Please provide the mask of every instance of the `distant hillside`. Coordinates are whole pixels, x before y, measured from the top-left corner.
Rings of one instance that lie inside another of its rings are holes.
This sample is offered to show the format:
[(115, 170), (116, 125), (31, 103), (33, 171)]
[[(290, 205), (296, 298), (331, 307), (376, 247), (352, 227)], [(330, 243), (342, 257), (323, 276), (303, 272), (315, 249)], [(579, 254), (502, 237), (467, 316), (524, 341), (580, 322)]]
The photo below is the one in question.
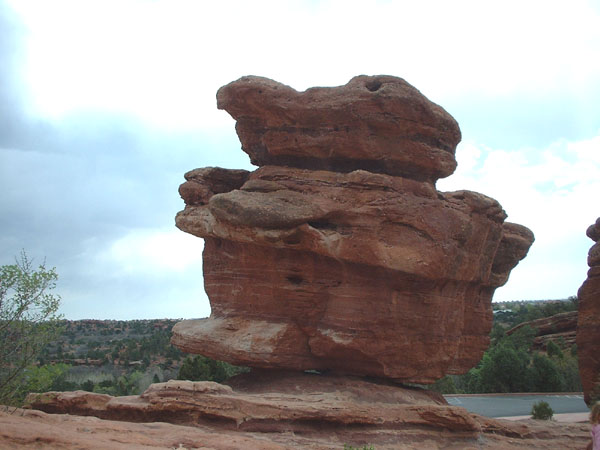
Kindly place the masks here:
[(34, 369), (30, 378), (44, 380), (46, 372), (50, 372), (52, 378), (50, 386), (45, 386), (39, 381), (28, 387), (29, 390), (72, 390), (79, 389), (116, 395), (124, 395), (142, 392), (150, 383), (175, 379), (187, 355), (170, 345), (171, 329), (179, 320), (172, 319), (123, 321), (107, 320), (83, 320), (63, 322), (63, 333), (59, 339), (46, 347), (41, 354), (38, 363), (37, 374)]
[[(123, 321), (97, 320), (64, 321), (62, 337), (45, 348), (40, 357), (37, 369), (31, 369), (31, 384), (25, 388), (30, 391), (65, 390), (81, 389), (114, 395), (139, 394), (152, 383), (177, 378), (183, 365), (185, 377), (189, 379), (211, 379), (204, 376), (212, 370), (222, 373), (232, 374), (236, 369), (223, 363), (218, 363), (203, 357), (191, 357), (170, 345), (171, 329), (179, 320), (173, 319)], [(558, 338), (548, 347), (548, 341), (534, 347), (536, 332), (525, 326), (507, 336), (506, 331), (525, 322), (577, 310), (577, 297), (561, 300), (501, 302), (493, 303), (494, 325), (491, 334), (491, 344), (478, 366), (464, 375), (447, 376), (434, 385), (435, 389), (445, 393), (468, 392), (494, 392), (554, 390), (577, 391), (580, 387), (577, 365), (576, 349), (571, 340)], [(521, 382), (510, 377), (520, 377)]]

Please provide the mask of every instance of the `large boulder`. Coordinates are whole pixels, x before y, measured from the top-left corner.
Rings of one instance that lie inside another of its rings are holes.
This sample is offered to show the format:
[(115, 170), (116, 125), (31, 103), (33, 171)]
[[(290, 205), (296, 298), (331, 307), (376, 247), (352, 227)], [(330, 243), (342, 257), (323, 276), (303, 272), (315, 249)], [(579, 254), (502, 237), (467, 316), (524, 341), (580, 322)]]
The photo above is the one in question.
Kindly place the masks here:
[(342, 87), (315, 87), (302, 92), (267, 78), (246, 76), (221, 88), (217, 93), (218, 107), (230, 113), (237, 122), (236, 129), (244, 150), (256, 165), (276, 165), (347, 172), (358, 169), (431, 181), (447, 176), (454, 172), (456, 165), (454, 153), (461, 136), (458, 124), (444, 109), (430, 101), (416, 89), (401, 78), (389, 76), (363, 76), (354, 78)]
[(578, 291), (579, 305), (577, 332), (577, 345), (579, 364), (579, 369), (586, 403), (590, 404), (594, 401), (600, 401), (600, 217), (587, 229), (587, 236), (595, 242), (589, 251), (588, 258), (589, 269), (587, 278)]
[[(477, 363), (488, 346), (492, 319), (491, 300), (494, 290), (506, 282), (511, 270), (527, 253), (534, 236), (526, 227), (505, 222), (506, 214), (496, 200), (471, 191), (438, 193), (432, 180), (453, 170), (453, 152), (460, 135), (454, 119), (401, 79), (390, 77), (357, 77), (344, 87), (312, 89), (302, 93), (262, 78), (246, 77), (219, 90), (219, 104), (238, 119), (238, 133), (247, 152), (261, 154), (253, 159), (264, 166), (247, 175), (232, 170), (231, 190), (224, 192), (226, 169), (221, 169), (217, 177), (193, 170), (180, 190), (187, 207), (175, 219), (181, 230), (205, 239), (204, 279), (212, 310), (211, 318), (185, 321), (176, 325), (172, 342), (181, 349), (237, 364), (266, 369), (316, 370), (390, 378), (406, 382), (431, 383), (444, 375), (464, 373)], [(263, 137), (275, 128), (290, 139), (284, 150)], [(338, 130), (346, 126), (359, 133), (348, 139)], [(369, 135), (362, 121), (377, 123)], [(338, 166), (341, 157), (354, 162)], [(295, 155), (291, 158), (271, 158), (275, 155)], [(390, 166), (371, 165), (371, 160)]]

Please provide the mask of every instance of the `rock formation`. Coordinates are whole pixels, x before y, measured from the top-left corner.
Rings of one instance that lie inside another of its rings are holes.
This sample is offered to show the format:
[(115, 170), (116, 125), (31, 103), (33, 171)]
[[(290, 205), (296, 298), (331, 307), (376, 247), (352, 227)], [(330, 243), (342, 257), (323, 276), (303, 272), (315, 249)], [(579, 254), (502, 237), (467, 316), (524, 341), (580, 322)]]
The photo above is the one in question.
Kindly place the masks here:
[(215, 168), (198, 169), (187, 173), (180, 192), (187, 206), (175, 218), (178, 228), (204, 239), (204, 279), (212, 310), (211, 318), (180, 322), (174, 329), (173, 343), (182, 350), (256, 368), (323, 371), (388, 378), (405, 382), (430, 383), (444, 375), (465, 373), (479, 361), (488, 344), (492, 321), (491, 298), (495, 289), (507, 281), (510, 271), (526, 254), (534, 238), (526, 227), (505, 222), (506, 215), (496, 200), (470, 191), (443, 193), (435, 190), (436, 179), (450, 175), (456, 167), (454, 152), (461, 135), (455, 119), (402, 79), (386, 76), (358, 76), (342, 87), (310, 89), (302, 93), (266, 78), (244, 77), (218, 90), (218, 107), (229, 112), (237, 121), (236, 129), (244, 150), (260, 168), (253, 172)]
[(219, 90), (218, 104), (234, 116), (243, 148), (260, 168), (253, 172), (216, 168), (197, 169), (187, 173), (180, 192), (187, 206), (176, 218), (178, 228), (205, 239), (204, 278), (213, 311), (209, 319), (181, 321), (174, 328), (173, 342), (183, 350), (253, 367), (252, 371), (230, 379), (225, 383), (176, 381), (154, 384), (140, 396), (117, 397), (85, 392), (29, 394), (28, 409), (9, 414), (0, 410), (0, 446), (8, 448), (106, 448), (325, 449), (372, 445), (379, 449), (520, 449), (583, 448), (589, 440), (589, 425), (507, 421), (485, 418), (447, 404), (442, 395), (400, 385), (398, 381), (430, 383), (448, 373), (463, 373), (478, 362), (487, 345), (492, 321), (491, 298), (495, 289), (506, 282), (510, 271), (526, 254), (534, 236), (523, 226), (504, 222), (506, 215), (496, 200), (470, 191), (438, 193), (435, 180), (451, 174), (455, 167), (454, 150), (461, 136), (457, 124), (447, 113), (399, 78), (360, 76), (339, 88), (314, 88), (302, 93), (270, 80), (247, 76)]
[(600, 401), (600, 217), (587, 230), (587, 236), (595, 242), (589, 251), (588, 258), (589, 269), (587, 278), (578, 291), (579, 305), (579, 310), (577, 330), (577, 344), (580, 374), (584, 391), (584, 396), (586, 403), (591, 404), (593, 400)]
[(547, 342), (552, 341), (558, 343), (562, 341), (566, 346), (570, 346), (576, 342), (576, 335), (578, 315), (578, 311), (573, 311), (556, 314), (552, 316), (521, 323), (505, 332), (509, 335), (526, 326), (528, 326), (536, 330), (536, 336), (533, 342), (533, 347), (537, 349), (546, 348)]
[(5, 448), (38, 448), (42, 445), (53, 448), (180, 448), (245, 449), (342, 449), (346, 443), (353, 446), (373, 445), (377, 450), (426, 448), (431, 449), (583, 449), (589, 440), (589, 426), (585, 424), (559, 424), (533, 420), (517, 422), (487, 418), (469, 413), (464, 408), (447, 405), (440, 395), (420, 389), (401, 388), (391, 383), (366, 381), (360, 378), (296, 373), (270, 373), (244, 374), (229, 380), (227, 386), (211, 382), (172, 381), (153, 385), (140, 396), (117, 397), (80, 391), (59, 393), (31, 394), (28, 399), (35, 411), (24, 411), (11, 415), (0, 414), (0, 447)]

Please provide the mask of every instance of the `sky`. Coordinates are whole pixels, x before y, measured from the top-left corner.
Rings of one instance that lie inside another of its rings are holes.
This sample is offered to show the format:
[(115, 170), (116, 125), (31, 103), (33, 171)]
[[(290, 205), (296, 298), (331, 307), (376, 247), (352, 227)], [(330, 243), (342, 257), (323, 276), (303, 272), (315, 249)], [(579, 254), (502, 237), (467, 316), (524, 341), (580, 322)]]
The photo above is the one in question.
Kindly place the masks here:
[(68, 319), (126, 319), (206, 317), (211, 312), (202, 282), (202, 240), (177, 230), (173, 218), (184, 205), (177, 192), (186, 171), (207, 166), (253, 169), (235, 134), (234, 121), (226, 112), (215, 109), (217, 88), (247, 74), (266, 76), (302, 91), (311, 86), (341, 86), (357, 74), (401, 76), (457, 119), (464, 137), (457, 149), (458, 170), (436, 185), (442, 191), (468, 189), (491, 196), (501, 203), (510, 221), (529, 226), (537, 238), (527, 257), (514, 269), (507, 284), (495, 292), (494, 301), (558, 299), (575, 295), (587, 272), (586, 257), (592, 242), (584, 234), (600, 213), (600, 2), (591, 0), (416, 1), (314, 1), (56, 0), (0, 0), (0, 265), (11, 264), (23, 248), (34, 262), (56, 268), (60, 278), (55, 292), (62, 297), (60, 312)]

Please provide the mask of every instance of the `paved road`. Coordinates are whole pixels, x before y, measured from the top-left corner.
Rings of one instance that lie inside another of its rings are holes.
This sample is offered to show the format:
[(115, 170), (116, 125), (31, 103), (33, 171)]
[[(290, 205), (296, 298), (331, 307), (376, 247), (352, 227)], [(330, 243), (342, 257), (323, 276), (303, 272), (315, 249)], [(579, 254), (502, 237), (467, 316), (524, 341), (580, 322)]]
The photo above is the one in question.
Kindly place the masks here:
[(571, 413), (590, 412), (583, 400), (583, 396), (574, 394), (561, 394), (559, 395), (528, 395), (484, 396), (470, 396), (466, 397), (446, 395), (445, 397), (450, 405), (465, 407), (469, 411), (489, 417), (500, 417), (529, 415), (533, 404), (542, 400), (548, 402), (556, 414), (565, 413)]

